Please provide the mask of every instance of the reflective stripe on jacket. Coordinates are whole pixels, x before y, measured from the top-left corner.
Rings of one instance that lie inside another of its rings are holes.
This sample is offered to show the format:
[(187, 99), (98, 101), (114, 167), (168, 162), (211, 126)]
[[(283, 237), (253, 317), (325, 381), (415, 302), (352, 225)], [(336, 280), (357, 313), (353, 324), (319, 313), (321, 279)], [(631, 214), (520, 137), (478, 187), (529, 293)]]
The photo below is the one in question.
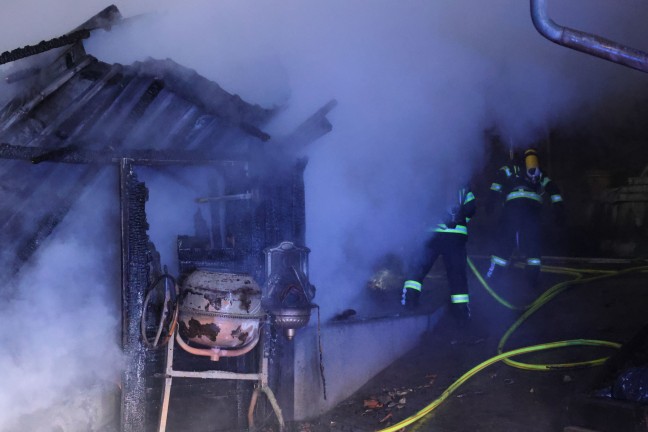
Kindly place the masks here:
[(457, 201), (461, 208), (464, 216), (455, 227), (450, 228), (444, 223), (439, 223), (435, 226), (428, 228), (427, 232), (442, 233), (448, 233), (466, 235), (468, 234), (467, 224), (472, 216), (474, 215), (476, 209), (475, 200), (475, 196), (469, 188), (465, 187), (458, 190), (458, 199)]

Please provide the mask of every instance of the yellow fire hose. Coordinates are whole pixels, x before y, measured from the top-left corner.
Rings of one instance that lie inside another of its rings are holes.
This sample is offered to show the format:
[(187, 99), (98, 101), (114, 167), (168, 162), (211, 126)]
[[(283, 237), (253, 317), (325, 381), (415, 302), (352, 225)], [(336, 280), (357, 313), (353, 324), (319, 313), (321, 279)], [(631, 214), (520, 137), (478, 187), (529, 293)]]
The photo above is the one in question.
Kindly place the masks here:
[[(553, 273), (570, 274), (575, 276), (574, 279), (558, 283), (546, 291), (526, 308), (524, 312), (509, 329), (505, 332), (498, 345), (498, 353), (502, 353), (504, 345), (513, 333), (524, 321), (541, 307), (571, 286), (584, 283), (648, 269), (646, 266), (636, 267), (618, 271), (605, 271), (588, 269), (582, 270), (579, 274), (578, 270), (558, 267), (543, 267), (543, 271)], [(607, 357), (588, 361), (572, 363), (552, 364), (527, 364), (508, 359), (503, 360), (506, 364), (521, 369), (542, 371), (549, 370), (596, 366), (602, 365), (607, 359)], [(597, 275), (584, 278), (581, 273), (593, 273)], [(469, 260), (469, 264), (474, 273), (478, 273), (473, 264)]]
[(585, 345), (590, 346), (607, 346), (615, 348), (620, 348), (619, 344), (605, 341), (589, 340), (580, 339), (578, 340), (570, 340), (531, 346), (522, 348), (499, 354), (481, 363), (470, 370), (463, 375), (450, 386), (436, 399), (431, 403), (415, 414), (406, 419), (387, 428), (379, 430), (379, 432), (395, 432), (421, 419), (438, 407), (441, 403), (463, 384), (467, 380), (478, 372), (499, 361), (507, 359), (514, 356), (539, 351), (559, 348), (564, 347)]
[[(635, 267), (619, 271), (590, 269), (577, 269), (548, 266), (542, 266), (542, 271), (574, 276), (574, 279), (559, 283), (550, 288), (529, 305), (521, 307), (510, 304), (491, 289), (468, 257), (468, 263), (471, 269), (484, 288), (501, 304), (509, 309), (525, 311), (518, 319), (505, 333), (498, 345), (498, 354), (472, 368), (453, 383), (436, 399), (415, 414), (397, 423), (376, 432), (397, 432), (427, 416), (464, 383), (476, 373), (497, 362), (502, 361), (511, 366), (522, 369), (543, 371), (584, 367), (590, 367), (602, 365), (608, 357), (581, 362), (554, 364), (531, 364), (510, 360), (511, 357), (534, 352), (574, 346), (594, 346), (620, 349), (621, 344), (609, 341), (585, 339), (568, 340), (535, 345), (516, 349), (503, 353), (503, 347), (513, 332), (530, 316), (545, 304), (572, 285), (580, 284), (633, 272), (648, 270), (648, 266)], [(582, 274), (593, 274), (594, 276), (585, 278)]]

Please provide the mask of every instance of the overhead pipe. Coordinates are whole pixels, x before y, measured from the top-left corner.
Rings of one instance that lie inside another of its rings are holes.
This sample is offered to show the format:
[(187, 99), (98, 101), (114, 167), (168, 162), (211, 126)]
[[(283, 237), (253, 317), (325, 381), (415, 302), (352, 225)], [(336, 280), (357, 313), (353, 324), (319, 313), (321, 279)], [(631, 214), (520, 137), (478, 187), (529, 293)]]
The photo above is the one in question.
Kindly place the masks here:
[(558, 25), (547, 15), (547, 0), (530, 0), (532, 21), (538, 32), (546, 38), (555, 43), (638, 70), (648, 73), (648, 53), (628, 47), (598, 36)]

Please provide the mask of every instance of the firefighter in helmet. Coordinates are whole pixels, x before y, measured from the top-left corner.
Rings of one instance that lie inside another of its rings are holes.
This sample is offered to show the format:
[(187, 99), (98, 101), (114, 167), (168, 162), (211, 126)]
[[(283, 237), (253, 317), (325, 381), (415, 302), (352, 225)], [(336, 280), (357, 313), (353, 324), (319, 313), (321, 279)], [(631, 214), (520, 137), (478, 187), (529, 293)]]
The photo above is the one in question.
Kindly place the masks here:
[(509, 265), (509, 258), (517, 245), (519, 252), (526, 256), (525, 272), (531, 287), (537, 287), (541, 264), (541, 246), (542, 242), (541, 221), (543, 203), (548, 200), (551, 205), (556, 222), (561, 222), (564, 214), (563, 198), (557, 185), (541, 171), (537, 151), (533, 147), (524, 151), (522, 159), (517, 162), (503, 166), (498, 170), (497, 177), (491, 185), (489, 204), (490, 208), (495, 203), (500, 202), (503, 206), (498, 228), (498, 239), (486, 276), (492, 283)]
[(466, 270), (467, 259), (466, 246), (468, 233), (467, 224), (476, 211), (475, 196), (468, 186), (461, 188), (453, 194), (452, 202), (448, 208), (445, 220), (429, 228), (430, 237), (426, 242), (424, 252), (413, 266), (410, 272), (411, 279), (405, 280), (403, 288), (401, 302), (403, 306), (412, 309), (418, 307), (424, 279), (439, 256), (443, 256), (450, 292), (450, 308), (453, 315), (462, 323), (467, 322), (470, 318), (469, 297)]

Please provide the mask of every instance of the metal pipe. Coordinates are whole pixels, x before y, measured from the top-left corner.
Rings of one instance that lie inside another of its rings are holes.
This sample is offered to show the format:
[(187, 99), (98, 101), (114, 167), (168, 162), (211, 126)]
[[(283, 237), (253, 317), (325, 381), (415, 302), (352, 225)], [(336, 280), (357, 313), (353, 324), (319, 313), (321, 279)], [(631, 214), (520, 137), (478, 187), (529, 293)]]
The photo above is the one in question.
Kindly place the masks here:
[(245, 192), (247, 193), (232, 194), (228, 195), (224, 195), (212, 197), (202, 197), (195, 199), (196, 203), (206, 203), (212, 201), (223, 201), (244, 200), (248, 200), (254, 198), (255, 194), (252, 192)]
[(245, 354), (252, 350), (257, 345), (260, 333), (258, 332), (254, 335), (254, 339), (247, 345), (241, 348), (232, 350), (233, 349), (222, 349), (217, 347), (209, 348), (194, 348), (187, 344), (182, 338), (178, 332), (176, 336), (176, 340), (181, 347), (186, 351), (192, 354), (202, 356), (208, 356), (213, 361), (218, 361), (222, 357), (233, 357)]
[(548, 0), (530, 0), (532, 21), (535, 27), (540, 34), (551, 41), (563, 46), (570, 48), (644, 72), (648, 72), (648, 54), (642, 51), (622, 45), (610, 40), (591, 34), (558, 25), (552, 19), (548, 17), (546, 4)]

